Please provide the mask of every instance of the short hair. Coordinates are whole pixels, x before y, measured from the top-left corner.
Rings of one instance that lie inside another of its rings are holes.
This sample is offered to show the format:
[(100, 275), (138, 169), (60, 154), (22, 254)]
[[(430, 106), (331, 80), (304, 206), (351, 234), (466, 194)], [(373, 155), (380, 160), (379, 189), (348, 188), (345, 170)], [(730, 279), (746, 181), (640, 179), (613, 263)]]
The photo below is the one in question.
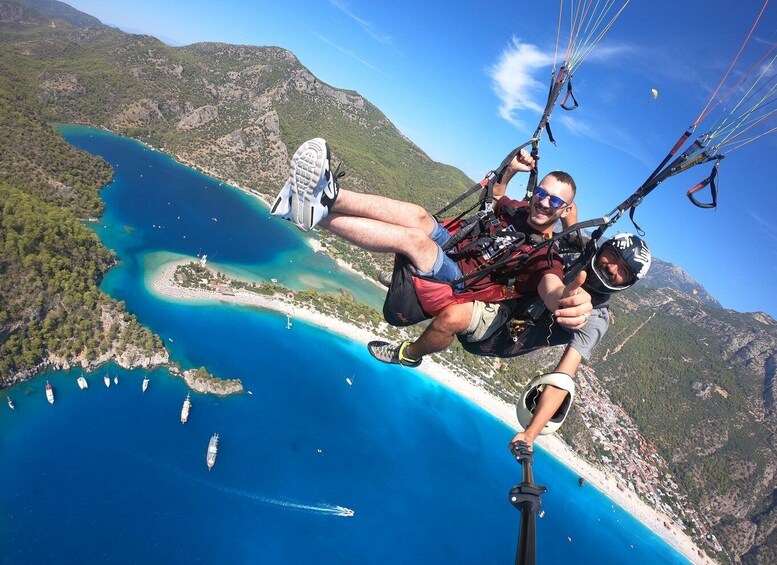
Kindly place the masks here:
[(572, 200), (576, 195), (576, 184), (573, 178), (569, 173), (562, 171), (557, 170), (551, 172), (546, 176), (553, 176), (557, 180), (562, 183), (569, 185), (572, 190)]

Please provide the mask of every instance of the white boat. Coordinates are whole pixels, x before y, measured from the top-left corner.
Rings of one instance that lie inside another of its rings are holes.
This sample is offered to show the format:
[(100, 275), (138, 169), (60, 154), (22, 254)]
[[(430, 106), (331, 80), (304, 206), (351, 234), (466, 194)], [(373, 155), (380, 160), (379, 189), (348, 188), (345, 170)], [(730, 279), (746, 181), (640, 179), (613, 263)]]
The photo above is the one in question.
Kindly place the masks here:
[(53, 389), (49, 382), (47, 380), (46, 387), (46, 397), (49, 403), (52, 404), (54, 403), (54, 398)]
[(187, 422), (191, 406), (190, 393), (187, 393), (187, 396), (183, 403), (181, 414), (181, 423), (186, 423)]
[(115, 375), (113, 380), (116, 385), (119, 383), (119, 379), (117, 375)]
[(291, 329), (292, 325), (291, 319), (290, 315), (287, 315), (287, 318), (286, 329)]
[(345, 378), (345, 379), (348, 385), (350, 386), (354, 383), (353, 382), (352, 378), (348, 377)]
[(7, 401), (10, 408), (11, 409), (13, 410), (15, 407), (13, 402), (12, 401), (10, 397), (7, 397)]
[(206, 459), (209, 470), (211, 470), (215, 463), (217, 455), (218, 449), (219, 436), (216, 432), (212, 437), (209, 442), (208, 446)]
[(108, 375), (105, 375), (104, 378), (104, 382), (106, 387), (110, 387), (110, 379)]
[(88, 388), (88, 384), (84, 376), (82, 375), (77, 379), (77, 383), (80, 389), (84, 389)]
[(145, 392), (147, 389), (150, 381), (148, 377), (146, 377), (143, 379), (142, 386), (142, 392)]

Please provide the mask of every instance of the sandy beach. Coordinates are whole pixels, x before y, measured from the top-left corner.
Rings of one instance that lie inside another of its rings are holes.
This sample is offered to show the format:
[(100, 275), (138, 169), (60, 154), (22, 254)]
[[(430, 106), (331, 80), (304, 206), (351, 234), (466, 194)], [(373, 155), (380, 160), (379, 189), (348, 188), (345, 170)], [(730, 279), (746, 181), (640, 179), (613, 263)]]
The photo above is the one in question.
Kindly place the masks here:
[[(579, 457), (557, 435), (539, 437), (536, 443), (635, 517), (694, 563), (711, 564), (715, 562), (706, 556), (702, 557), (696, 544), (667, 516), (654, 510), (631, 491), (619, 489), (616, 480)], [(175, 283), (174, 274), (177, 267), (190, 261), (177, 261), (166, 264), (161, 274), (152, 282), (152, 291), (159, 296), (177, 300), (206, 300), (239, 304), (276, 311), (335, 332), (357, 342), (365, 344), (377, 337), (375, 333), (307, 308), (302, 308), (291, 299), (261, 295), (244, 290), (235, 290), (234, 295), (225, 295), (218, 292), (184, 288)], [(460, 395), (468, 399), (500, 420), (513, 429), (518, 429), (514, 406), (509, 404), (451, 372), (438, 363), (426, 359), (418, 370)]]

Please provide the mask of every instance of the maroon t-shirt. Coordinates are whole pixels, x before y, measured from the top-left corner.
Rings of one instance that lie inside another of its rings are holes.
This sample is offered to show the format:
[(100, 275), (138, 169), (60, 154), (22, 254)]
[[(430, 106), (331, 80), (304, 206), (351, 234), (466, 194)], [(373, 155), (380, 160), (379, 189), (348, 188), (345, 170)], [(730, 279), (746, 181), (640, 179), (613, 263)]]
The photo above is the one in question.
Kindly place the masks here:
[[(535, 293), (541, 280), (546, 274), (553, 273), (563, 280), (563, 263), (555, 248), (551, 248), (550, 259), (547, 246), (534, 251), (523, 265), (516, 272), (514, 267), (506, 266), (492, 271), (480, 281), (471, 286), (471, 290), (479, 290), (494, 284), (494, 280), (499, 280), (509, 273), (515, 278), (514, 291), (520, 295)], [(530, 234), (543, 237), (541, 233), (529, 226), (528, 221), (529, 203), (525, 201), (517, 201), (504, 196), (495, 203), (494, 212), (501, 225), (501, 229), (526, 234), (526, 243), (520, 246), (518, 251), (512, 252), (513, 256), (530, 252), (533, 246), (529, 238)], [(464, 276), (491, 263), (489, 259), (478, 253), (474, 253), (459, 260), (458, 264)], [(465, 239), (456, 246), (458, 252), (473, 240)], [(490, 247), (495, 253), (501, 248), (498, 242)], [(496, 262), (507, 257), (503, 252), (495, 258)], [(516, 210), (515, 214), (506, 213), (506, 207)]]

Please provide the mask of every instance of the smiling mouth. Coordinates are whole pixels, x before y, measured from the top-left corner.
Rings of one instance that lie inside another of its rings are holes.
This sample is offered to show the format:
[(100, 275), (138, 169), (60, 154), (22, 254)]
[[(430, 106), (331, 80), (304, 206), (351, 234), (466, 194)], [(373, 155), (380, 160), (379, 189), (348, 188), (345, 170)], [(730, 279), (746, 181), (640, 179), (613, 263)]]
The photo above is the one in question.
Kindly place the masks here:
[(536, 208), (537, 211), (542, 214), (548, 216), (552, 215), (552, 214), (556, 211), (551, 208), (547, 208), (541, 205), (537, 205)]

